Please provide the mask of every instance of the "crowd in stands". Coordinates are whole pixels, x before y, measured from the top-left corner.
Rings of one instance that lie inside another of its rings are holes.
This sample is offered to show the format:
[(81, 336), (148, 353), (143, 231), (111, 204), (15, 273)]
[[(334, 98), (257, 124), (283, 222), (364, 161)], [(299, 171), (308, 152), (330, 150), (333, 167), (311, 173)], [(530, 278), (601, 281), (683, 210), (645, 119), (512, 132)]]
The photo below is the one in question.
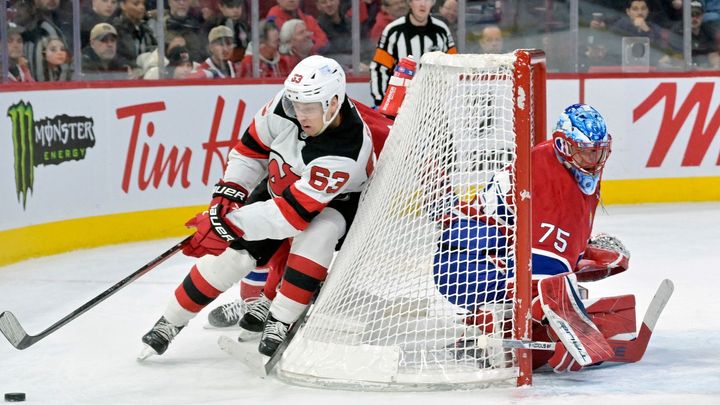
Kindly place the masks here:
[[(80, 55), (73, 55), (73, 13), (71, 0), (1, 0), (7, 3), (7, 44), (10, 81), (67, 81), (76, 76), (83, 80), (253, 77), (253, 55), (258, 54), (260, 77), (283, 77), (304, 57), (317, 53), (333, 58), (350, 71), (368, 72), (386, 27), (394, 21), (409, 16), (411, 0), (359, 0), (360, 38), (360, 65), (352, 66), (352, 0), (260, 0), (259, 44), (251, 42), (250, 0), (166, 0), (162, 18), (158, 18), (155, 0), (80, 0)], [(720, 69), (720, 0), (580, 0), (580, 34), (577, 50), (568, 47), (570, 2), (566, 0), (466, 0), (466, 52), (500, 53), (517, 48), (538, 47), (546, 50), (550, 71), (591, 71), (623, 65), (624, 57), (642, 51), (636, 47), (630, 50), (623, 49), (619, 37), (646, 38), (652, 53), (651, 65), (662, 68), (683, 67), (683, 1), (691, 1), (692, 66), (699, 69)], [(458, 0), (426, 0), (432, 4), (432, 16), (446, 25), (454, 37), (458, 26)], [(80, 58), (81, 72), (73, 72), (73, 58)], [(158, 37), (164, 41), (164, 55), (158, 55)], [(577, 51), (576, 60), (568, 56)], [(566, 65), (574, 60), (576, 66)]]

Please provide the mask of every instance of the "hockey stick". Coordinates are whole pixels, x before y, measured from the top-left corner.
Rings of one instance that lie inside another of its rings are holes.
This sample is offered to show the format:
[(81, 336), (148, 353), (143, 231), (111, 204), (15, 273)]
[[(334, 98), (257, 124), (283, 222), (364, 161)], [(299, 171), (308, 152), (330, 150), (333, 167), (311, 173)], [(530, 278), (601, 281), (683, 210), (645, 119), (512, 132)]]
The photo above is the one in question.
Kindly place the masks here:
[[(661, 282), (647, 310), (640, 328), (639, 334), (635, 337), (629, 340), (609, 339), (607, 341), (614, 353), (613, 357), (606, 361), (613, 362), (629, 363), (641, 360), (647, 348), (655, 326), (659, 317), (664, 309), (674, 290), (674, 286), (671, 280), (666, 279)], [(492, 347), (498, 347), (518, 349), (545, 350), (555, 351), (556, 342), (545, 342), (490, 338), (486, 336), (480, 336), (477, 341), (477, 345), (481, 348)]]
[(37, 335), (28, 335), (14, 315), (10, 311), (5, 311), (0, 314), (0, 331), (16, 349), (22, 350), (33, 345), (55, 331), (100, 303), (143, 275), (150, 271), (182, 249), (185, 244), (193, 237), (189, 236), (178, 243), (127, 277), (103, 292)]
[(633, 340), (623, 340), (609, 339), (608, 342), (613, 350), (614, 356), (607, 361), (614, 362), (636, 362), (641, 360), (647, 348), (655, 326), (659, 317), (673, 293), (674, 289), (674, 285), (671, 280), (665, 279), (661, 283), (647, 310), (640, 328), (639, 334)]

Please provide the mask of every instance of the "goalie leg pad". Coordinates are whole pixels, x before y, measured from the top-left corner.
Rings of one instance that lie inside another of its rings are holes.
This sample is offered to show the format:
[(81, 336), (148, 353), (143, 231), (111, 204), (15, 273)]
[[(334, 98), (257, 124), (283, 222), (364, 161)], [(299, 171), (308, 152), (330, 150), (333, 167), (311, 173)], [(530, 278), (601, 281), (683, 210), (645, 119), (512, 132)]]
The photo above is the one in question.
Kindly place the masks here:
[(635, 333), (637, 324), (636, 319), (635, 299), (634, 295), (621, 295), (623, 296), (605, 297), (592, 300), (584, 301), (588, 313), (593, 322), (598, 328), (605, 338), (610, 338), (620, 334)]
[[(576, 279), (574, 274), (555, 276), (543, 279), (539, 283), (539, 292), (542, 309), (551, 328), (563, 344), (566, 350), (581, 367), (606, 360), (612, 357), (613, 353), (606, 340), (591, 320), (579, 296)], [(559, 357), (558, 361), (563, 360), (564, 355)], [(568, 363), (564, 369), (571, 368)]]

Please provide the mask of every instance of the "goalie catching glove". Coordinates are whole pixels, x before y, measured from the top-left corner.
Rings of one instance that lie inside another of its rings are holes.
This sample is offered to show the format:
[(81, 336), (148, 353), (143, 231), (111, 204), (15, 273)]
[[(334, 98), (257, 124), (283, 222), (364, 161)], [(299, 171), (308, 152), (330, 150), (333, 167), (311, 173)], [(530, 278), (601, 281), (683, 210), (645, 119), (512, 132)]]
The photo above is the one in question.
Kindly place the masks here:
[(213, 197), (208, 210), (203, 212), (186, 222), (185, 226), (197, 228), (191, 240), (183, 249), (183, 253), (188, 256), (199, 257), (209, 254), (214, 255), (219, 255), (228, 247), (230, 243), (242, 237), (242, 231), (224, 219), (228, 213), (243, 206), (248, 196), (247, 190), (238, 184), (221, 180), (214, 188)]
[(603, 233), (591, 237), (581, 260), (578, 263), (575, 272), (578, 281), (583, 282), (595, 281), (609, 277), (625, 271), (629, 266), (630, 253), (621, 241), (616, 237)]

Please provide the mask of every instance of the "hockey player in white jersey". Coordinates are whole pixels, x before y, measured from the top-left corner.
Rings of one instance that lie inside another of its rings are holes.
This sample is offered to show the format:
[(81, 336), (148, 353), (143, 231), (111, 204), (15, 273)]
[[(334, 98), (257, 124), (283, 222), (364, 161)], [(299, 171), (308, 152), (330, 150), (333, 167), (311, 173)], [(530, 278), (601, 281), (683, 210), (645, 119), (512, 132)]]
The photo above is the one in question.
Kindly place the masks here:
[[(312, 56), (300, 62), (285, 80), (283, 89), (257, 113), (240, 141), (230, 153), (227, 168), (221, 181), (216, 185), (209, 209), (188, 222), (197, 229), (191, 241), (184, 247), (184, 253), (199, 258), (182, 283), (178, 286), (163, 315), (142, 339), (145, 347), (139, 358), (164, 353), (173, 339), (199, 311), (261, 263), (267, 262), (286, 239), (293, 238), (281, 287), (272, 303), (267, 300), (267, 319), (259, 319), (259, 327), (263, 332), (258, 351), (270, 356), (284, 339), (291, 324), (297, 320), (324, 279), (336, 248), (353, 220), (360, 194), (374, 165), (373, 143), (368, 128), (351, 101), (345, 96), (345, 73), (336, 61), (320, 56)], [(267, 192), (265, 197), (246, 205), (248, 190), (252, 190), (267, 176)]]

